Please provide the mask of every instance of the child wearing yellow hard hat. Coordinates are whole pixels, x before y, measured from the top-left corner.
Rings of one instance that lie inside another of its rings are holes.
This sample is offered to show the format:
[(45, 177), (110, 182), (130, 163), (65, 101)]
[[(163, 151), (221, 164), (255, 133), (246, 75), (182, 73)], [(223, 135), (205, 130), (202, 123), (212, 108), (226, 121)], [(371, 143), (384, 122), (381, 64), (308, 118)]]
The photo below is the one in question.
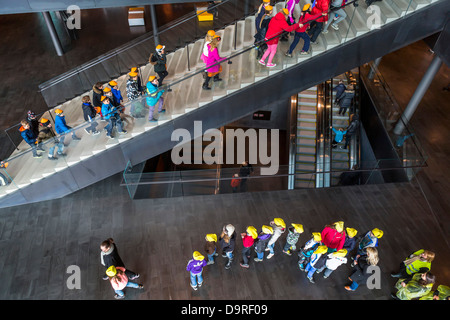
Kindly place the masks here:
[(292, 223), (290, 227), (288, 229), (288, 234), (286, 238), (286, 243), (283, 249), (283, 253), (284, 253), (290, 256), (292, 254), (291, 250), (294, 251), (296, 250), (296, 245), (298, 241), (299, 237), (304, 231), (303, 226), (299, 224)]
[(307, 276), (308, 280), (312, 283), (315, 283), (313, 276), (316, 271), (317, 270), (322, 268), (325, 264), (327, 259), (327, 255), (328, 249), (325, 245), (320, 245), (322, 246), (318, 246), (311, 256), (311, 258), (305, 269), (305, 272), (307, 272)]
[(187, 265), (186, 270), (190, 272), (190, 283), (191, 287), (195, 290), (202, 286), (203, 280), (202, 273), (203, 269), (207, 264), (207, 262), (203, 255), (198, 251), (195, 251), (193, 254), (191, 261), (190, 259)]
[(241, 267), (245, 268), (249, 268), (249, 264), (248, 264), (250, 256), (251, 249), (253, 246), (255, 241), (258, 237), (258, 234), (256, 228), (252, 226), (248, 226), (245, 233), (241, 233), (241, 236), (243, 244), (242, 255), (243, 260), (240, 264)]
[(126, 274), (126, 268), (112, 265), (106, 271), (106, 275), (107, 275), (112, 286), (116, 294), (115, 297), (117, 299), (121, 299), (125, 298), (125, 294), (123, 290), (127, 287), (140, 289), (144, 289), (143, 285), (129, 281), (128, 277)]
[(324, 278), (328, 278), (332, 273), (334, 271), (340, 266), (347, 263), (347, 259), (346, 257), (347, 253), (348, 253), (346, 249), (341, 249), (341, 250), (330, 253), (327, 254), (327, 258), (325, 263), (321, 268), (317, 269), (317, 273), (319, 273), (323, 272), (323, 276)]
[(320, 246), (322, 241), (321, 234), (318, 232), (313, 232), (312, 234), (312, 238), (306, 242), (304, 246), (300, 249), (298, 254), (299, 258), (298, 265), (300, 270), (304, 271), (304, 270), (306, 266), (309, 262), (311, 256), (318, 246)]
[(165, 46), (160, 44), (156, 46), (156, 51), (150, 57), (150, 62), (154, 67), (154, 71), (158, 74), (159, 80), (158, 86), (162, 86), (164, 78), (168, 75), (167, 68), (166, 63), (167, 65), (167, 59), (165, 51)]
[[(378, 228), (374, 228), (366, 233), (360, 240), (358, 244), (356, 255), (352, 260), (357, 261), (361, 256), (365, 256), (367, 254), (366, 252), (367, 248), (372, 247), (376, 248), (377, 246), (378, 248), (379, 239), (384, 235), (383, 231)], [(352, 263), (353, 267), (354, 263)]]
[(253, 259), (255, 262), (259, 262), (263, 261), (264, 255), (264, 251), (269, 240), (273, 233), (273, 229), (271, 226), (263, 225), (261, 230), (258, 236), (258, 240), (256, 242), (255, 246), (255, 250), (257, 254), (257, 257)]
[(279, 237), (284, 233), (286, 229), (286, 225), (283, 219), (281, 218), (275, 218), (274, 220), (269, 223), (272, 227), (274, 231), (269, 241), (265, 250), (265, 251), (269, 251), (269, 253), (266, 259), (270, 259), (274, 254), (274, 246)]
[(208, 259), (207, 265), (210, 265), (215, 263), (214, 256), (218, 256), (217, 249), (217, 235), (215, 234), (207, 234), (205, 237), (206, 242), (205, 245), (205, 251), (207, 255)]

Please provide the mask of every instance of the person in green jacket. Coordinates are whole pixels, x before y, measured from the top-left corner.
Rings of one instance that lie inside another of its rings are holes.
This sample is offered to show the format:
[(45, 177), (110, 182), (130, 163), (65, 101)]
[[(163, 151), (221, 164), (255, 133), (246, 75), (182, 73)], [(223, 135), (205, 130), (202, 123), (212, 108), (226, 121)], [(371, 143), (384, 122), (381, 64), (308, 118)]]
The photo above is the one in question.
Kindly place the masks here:
[(435, 257), (435, 253), (428, 250), (421, 249), (413, 253), (403, 261), (400, 265), (400, 270), (396, 273), (392, 273), (391, 276), (395, 278), (410, 278), (416, 273), (424, 273), (431, 270), (431, 263)]
[(450, 300), (450, 287), (448, 286), (443, 285), (439, 285), (437, 289), (433, 292), (431, 292), (426, 295), (422, 296), (419, 300)]
[(394, 287), (398, 290), (395, 294), (391, 294), (392, 298), (399, 300), (410, 300), (420, 298), (430, 293), (435, 282), (435, 277), (430, 271), (425, 273), (417, 273), (413, 275), (412, 279), (399, 279)]

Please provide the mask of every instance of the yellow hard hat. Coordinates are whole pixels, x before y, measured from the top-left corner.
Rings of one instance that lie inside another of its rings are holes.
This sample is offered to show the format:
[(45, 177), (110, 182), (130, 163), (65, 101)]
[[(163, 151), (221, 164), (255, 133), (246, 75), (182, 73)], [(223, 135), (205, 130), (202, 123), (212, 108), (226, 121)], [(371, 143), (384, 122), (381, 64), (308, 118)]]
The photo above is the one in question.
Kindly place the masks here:
[(193, 256), (194, 260), (198, 260), (199, 261), (204, 260), (204, 257), (200, 252), (196, 251), (193, 254)]
[(342, 232), (344, 229), (344, 222), (342, 221), (337, 221), (339, 222), (335, 222), (334, 225), (336, 229), (338, 232)]
[(137, 73), (138, 72), (138, 68), (137, 67), (133, 67), (132, 69), (131, 67), (131, 72), (136, 72)]
[(314, 232), (312, 233), (314, 241), (319, 242), (321, 242), (322, 241), (321, 234), (322, 233)]
[(217, 235), (215, 234), (207, 234), (206, 236), (206, 240), (212, 242), (217, 242)]
[(309, 4), (305, 4), (302, 9), (302, 11), (306, 11), (310, 9), (311, 5), (312, 4), (307, 3)]
[(49, 120), (45, 118), (41, 118), (40, 121), (40, 123), (45, 123), (49, 121)]
[(106, 275), (110, 277), (112, 277), (116, 275), (117, 274), (117, 270), (116, 270), (115, 266), (110, 266), (106, 271)]
[(326, 253), (328, 249), (327, 246), (323, 245), (322, 246), (318, 246), (316, 250), (315, 249), (314, 254), (321, 254)]
[(131, 72), (127, 74), (131, 77), (136, 77), (138, 75), (135, 71), (131, 71)]
[(281, 11), (286, 15), (290, 14), (289, 13), (289, 12), (287, 8), (283, 8)]
[(259, 236), (258, 235), (256, 228), (252, 226), (248, 226), (250, 227), (247, 227), (246, 232), (251, 235), (253, 239), (255, 239)]
[(383, 231), (377, 228), (374, 228), (372, 231), (373, 235), (377, 238), (381, 238), (383, 235), (384, 234)]
[(270, 3), (270, 0), (263, 0), (263, 3)]
[(347, 250), (345, 249), (341, 249), (341, 250), (334, 252), (333, 255), (339, 257), (345, 257), (347, 254)]
[(294, 223), (290, 224), (294, 227), (297, 233), (303, 233), (304, 231), (303, 226), (301, 224), (297, 224)]
[(356, 229), (347, 227), (346, 229), (347, 233), (347, 235), (351, 238), (353, 238), (355, 235), (356, 237), (357, 231)]
[(156, 76), (150, 76), (148, 80), (151, 82), (156, 79)]
[(286, 228), (286, 225), (283, 219), (281, 218), (276, 218), (275, 217), (274, 222), (277, 226), (283, 227), (281, 228)]
[(60, 114), (64, 112), (60, 109), (56, 109), (55, 112), (56, 114)]
[(265, 10), (268, 11), (269, 11), (273, 10), (273, 6), (269, 5), (267, 5), (266, 7), (265, 5)]
[(103, 92), (111, 92), (111, 88), (109, 87), (105, 87), (103, 90)]
[(266, 234), (273, 234), (273, 228), (269, 226), (265, 225), (262, 226), (262, 231)]
[(164, 46), (160, 44), (156, 46), (156, 50), (161, 50), (165, 48), (165, 46)]
[(101, 96), (100, 101), (102, 102), (109, 97), (104, 96)]
[(212, 37), (215, 35), (215, 31), (214, 30), (210, 30), (207, 32), (207, 36), (208, 35)]
[(111, 81), (110, 80), (109, 85), (113, 87), (116, 86), (117, 86), (117, 82), (115, 81)]

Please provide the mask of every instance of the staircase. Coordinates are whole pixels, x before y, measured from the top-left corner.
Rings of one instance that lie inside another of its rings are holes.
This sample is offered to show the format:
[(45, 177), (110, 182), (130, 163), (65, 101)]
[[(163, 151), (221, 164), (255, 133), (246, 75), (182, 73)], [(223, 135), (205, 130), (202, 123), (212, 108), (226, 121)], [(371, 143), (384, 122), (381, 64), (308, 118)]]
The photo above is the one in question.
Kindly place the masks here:
[[(448, 0), (414, 0), (405, 15), (409, 2), (405, 0), (375, 2), (381, 9), (381, 29), (369, 28), (366, 24), (369, 18), (365, 4), (360, 4), (355, 10), (352, 6), (345, 8), (348, 18), (340, 24), (340, 31), (330, 28), (328, 33), (319, 37), (317, 44), (313, 44), (309, 54), (300, 56), (298, 47), (291, 58), (284, 56), (290, 42), (280, 42), (275, 59), (276, 67), (269, 69), (257, 63), (255, 49), (248, 50), (232, 59), (232, 64), (222, 63), (223, 71), (221, 76), (225, 81), (213, 83), (211, 91), (201, 90), (203, 79), (201, 73), (193, 73), (204, 66), (199, 57), (203, 39), (189, 45), (191, 71), (187, 71), (186, 46), (168, 55), (168, 70), (170, 74), (165, 81), (172, 91), (164, 93), (166, 113), (159, 116), (157, 123), (149, 123), (145, 118), (135, 119), (126, 126), (127, 134), (108, 139), (104, 132), (94, 137), (85, 133), (81, 107), (81, 95), (56, 107), (64, 110), (68, 124), (75, 128), (80, 141), (72, 141), (68, 135), (66, 142), (67, 157), (52, 161), (47, 160), (44, 152), (42, 159), (34, 159), (29, 152), (22, 154), (29, 147), (22, 143), (19, 147), (20, 151), (14, 152), (9, 159), (7, 174), (14, 179), (11, 184), (0, 188), (0, 207), (58, 198), (78, 190), (123, 170), (128, 162), (135, 164), (173, 148), (177, 143), (169, 139), (174, 129), (183, 128), (193, 134), (193, 120), (203, 120), (203, 130), (219, 127), (259, 109), (262, 101), (266, 105), (281, 98), (291, 96), (331, 77), (442, 30), (449, 13)], [(219, 47), (219, 53), (223, 57), (253, 45), (254, 17), (248, 17), (237, 23), (238, 31), (233, 24), (217, 31), (223, 40)], [(153, 72), (152, 66), (148, 65), (140, 69), (144, 83)], [(116, 78), (124, 97), (127, 75)], [(54, 109), (49, 111), (53, 115), (43, 114), (46, 119), (53, 119)], [(275, 6), (274, 13), (282, 9), (283, 3)], [(99, 120), (99, 130), (107, 124)], [(178, 83), (176, 81), (188, 76), (185, 80)], [(131, 107), (126, 104), (126, 114)], [(350, 27), (349, 21), (354, 16)]]
[(297, 142), (296, 165), (296, 169), (295, 188), (311, 188), (315, 186), (315, 174), (308, 174), (310, 172), (315, 173), (316, 169), (316, 159), (317, 115), (317, 86), (314, 86), (298, 94), (297, 121)]

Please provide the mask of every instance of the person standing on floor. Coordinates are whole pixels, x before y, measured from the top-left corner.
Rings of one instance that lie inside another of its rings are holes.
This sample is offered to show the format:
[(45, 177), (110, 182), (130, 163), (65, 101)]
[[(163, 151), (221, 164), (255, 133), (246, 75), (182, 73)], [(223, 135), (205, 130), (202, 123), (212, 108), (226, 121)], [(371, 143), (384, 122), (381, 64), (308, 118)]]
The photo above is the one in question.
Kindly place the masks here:
[[(122, 260), (119, 254), (118, 249), (116, 244), (112, 238), (105, 239), (100, 245), (100, 260), (102, 265), (105, 269), (105, 271), (112, 266), (118, 267), (122, 267), (126, 269), (125, 271), (126, 276), (131, 280), (134, 280), (140, 277), (140, 275), (132, 271), (125, 268), (125, 265)], [(108, 277), (104, 275), (103, 280), (108, 280)]]
[(346, 89), (346, 87), (343, 81), (344, 80), (339, 80), (338, 85), (337, 85), (331, 90), (334, 91), (335, 91), (335, 97), (334, 104), (336, 104), (337, 106), (338, 102), (337, 97), (341, 96), (342, 94)]
[[(274, 16), (270, 21), (266, 34), (265, 39), (268, 47), (261, 59), (257, 62), (270, 68), (277, 65), (273, 63), (273, 59), (276, 53), (279, 40), (281, 35), (285, 32), (290, 32), (300, 27), (300, 29), (303, 25), (296, 23), (290, 26), (287, 21), (288, 15), (289, 14), (288, 9), (284, 8)], [(265, 62), (268, 57), (267, 64)]]
[(134, 67), (129, 71), (136, 74), (136, 79), (138, 87), (139, 92), (142, 94), (144, 94), (146, 90), (145, 86), (142, 85), (142, 81), (141, 77), (140, 70), (138, 67)]
[(216, 34), (213, 38), (211, 42), (207, 44), (208, 50), (208, 54), (206, 57), (206, 65), (208, 73), (203, 84), (202, 88), (206, 90), (211, 90), (209, 83), (212, 77), (214, 82), (222, 81), (219, 75), (222, 71), (222, 66), (217, 63), (226, 60), (220, 56), (218, 50), (218, 45), (221, 40), (220, 36)]
[(315, 271), (324, 267), (327, 260), (327, 252), (328, 248), (324, 245), (321, 245), (314, 251), (309, 262), (306, 266), (305, 271), (307, 273), (307, 277), (308, 279), (311, 283), (315, 283), (313, 276), (314, 276)]
[(264, 15), (265, 15), (267, 6), (270, 6), (270, 0), (263, 0), (258, 9), (255, 16), (255, 27), (257, 31), (260, 24), (261, 20), (262, 20)]
[(331, 253), (327, 253), (327, 258), (325, 263), (321, 268), (316, 271), (319, 273), (324, 272), (323, 275), (324, 278), (328, 278), (331, 274), (332, 272), (336, 270), (339, 266), (347, 263), (347, 258), (345, 257), (348, 253), (346, 249), (341, 249), (341, 250)]
[(346, 249), (348, 254), (352, 251), (353, 251), (356, 246), (357, 241), (356, 234), (357, 236), (357, 231), (356, 229), (347, 227), (346, 230), (346, 236), (344, 244), (343, 249)]
[(117, 127), (117, 129), (118, 133), (125, 134), (127, 133), (127, 131), (123, 129), (123, 123), (119, 115), (119, 113), (117, 109), (112, 105), (109, 98), (103, 95), (102, 100), (102, 114), (105, 120), (108, 121), (108, 125), (104, 128), (107, 132), (107, 137), (112, 138), (114, 137), (113, 132), (114, 128)]
[(129, 279), (126, 274), (127, 270), (123, 267), (110, 266), (106, 271), (106, 274), (109, 279), (112, 286), (116, 294), (114, 299), (121, 299), (125, 298), (125, 294), (123, 290), (127, 287), (135, 288), (140, 289), (145, 289), (143, 285), (129, 281)]
[(339, 221), (329, 225), (325, 226), (325, 227), (321, 233), (322, 243), (328, 248), (328, 252), (332, 252), (341, 250), (344, 245), (346, 236), (344, 228), (344, 221)]
[(232, 188), (232, 192), (235, 193), (238, 191), (238, 188), (240, 184), (241, 180), (239, 177), (239, 174), (235, 173), (237, 174), (234, 174), (232, 179), (230, 183), (230, 185)]
[(29, 110), (27, 113), (27, 121), (30, 125), (30, 129), (36, 137), (39, 135), (39, 122), (36, 117), (35, 113), (33, 111)]
[(330, 3), (330, 0), (316, 0), (315, 6), (312, 9), (311, 14), (314, 15), (319, 14), (323, 15), (311, 23), (311, 27), (308, 32), (311, 38), (311, 43), (316, 43), (318, 37), (322, 31), (323, 26), (328, 20), (328, 11)]
[(331, 27), (335, 30), (339, 30), (338, 24), (342, 21), (347, 17), (347, 15), (344, 9), (345, 8), (340, 8), (345, 5), (346, 1), (347, 0), (331, 0), (330, 9), (332, 18), (329, 18), (328, 21), (325, 25), (322, 32), (325, 34), (328, 33), (328, 28), (331, 24)]
[(398, 291), (394, 294), (390, 296), (396, 300), (408, 300), (417, 299), (425, 296), (431, 292), (432, 288), (435, 283), (435, 276), (430, 272), (426, 272), (424, 273), (418, 273), (414, 274), (412, 278), (408, 279), (399, 279), (395, 285), (395, 287)]
[(167, 68), (166, 63), (167, 65), (167, 60), (165, 50), (165, 46), (159, 44), (159, 45), (156, 46), (156, 52), (150, 56), (149, 61), (154, 67), (154, 71), (157, 73), (159, 78), (158, 87), (161, 87), (163, 83), (164, 78), (168, 75)]
[(369, 267), (377, 265), (379, 261), (378, 252), (376, 248), (372, 247), (367, 247), (367, 255), (362, 257), (354, 264), (353, 268), (353, 272), (349, 278), (351, 284), (344, 287), (347, 291), (354, 291), (361, 285), (365, 284), (372, 273), (369, 269)]
[(322, 237), (321, 239), (321, 234), (318, 232), (313, 232), (312, 235), (313, 237), (308, 241), (305, 244), (300, 250), (298, 254), (299, 259), (298, 262), (299, 270), (304, 271), (307, 264), (309, 263), (311, 256), (316, 249), (321, 245)]
[(254, 259), (255, 262), (259, 262), (263, 261), (264, 255), (264, 251), (270, 238), (273, 233), (273, 228), (269, 226), (263, 225), (262, 230), (259, 234), (255, 244), (255, 251), (257, 255)]
[(242, 192), (246, 192), (247, 190), (247, 179), (254, 171), (253, 167), (252, 166), (248, 161), (244, 161), (241, 165), (239, 172), (239, 176), (241, 177), (240, 190)]
[(164, 99), (162, 96), (165, 90), (158, 88), (159, 81), (156, 76), (150, 76), (146, 85), (147, 89), (147, 95), (146, 102), (149, 107), (149, 111), (148, 120), (150, 122), (157, 122), (158, 120), (154, 117), (154, 113), (155, 107), (158, 103), (158, 113), (164, 113), (166, 109), (163, 109)]
[(307, 55), (310, 47), (310, 38), (306, 31), (310, 26), (311, 21), (321, 16), (322, 14), (311, 15), (311, 4), (305, 4), (302, 9), (302, 11), (299, 19), (299, 23), (300, 23), (299, 27), (294, 30), (295, 32), (294, 39), (285, 55), (291, 57), (294, 50), (301, 39), (303, 39), (304, 43), (300, 55)]
[(286, 225), (283, 219), (281, 218), (275, 218), (274, 220), (269, 223), (272, 227), (274, 231), (268, 243), (267, 244), (267, 248), (264, 250), (269, 252), (267, 259), (270, 259), (275, 254), (274, 250), (274, 246), (279, 237), (284, 233), (286, 229)]
[(340, 96), (336, 96), (337, 103), (339, 106), (339, 110), (338, 114), (344, 116), (347, 111), (353, 104), (353, 100), (355, 96), (354, 85), (350, 84), (344, 91)]
[(435, 253), (428, 250), (421, 249), (413, 253), (406, 258), (400, 265), (399, 271), (391, 274), (392, 277), (397, 278), (407, 279), (411, 278), (414, 274), (419, 273), (424, 273), (430, 271), (431, 267), (431, 264), (435, 257)]
[(190, 284), (193, 289), (194, 290), (199, 289), (197, 288), (202, 286), (203, 282), (202, 272), (204, 267), (207, 265), (207, 261), (201, 253), (197, 251), (196, 250), (193, 254), (193, 259), (189, 260), (188, 264), (187, 265), (186, 270), (190, 272)]
[(370, 247), (378, 247), (378, 245), (379, 239), (384, 235), (383, 231), (377, 228), (375, 228), (370, 231), (367, 232), (360, 240), (358, 244), (357, 249), (356, 256), (352, 260), (357, 261), (361, 256), (365, 256), (367, 253), (366, 254), (366, 249)]
[(249, 268), (249, 261), (251, 254), (251, 249), (253, 246), (256, 238), (257, 239), (258, 238), (258, 234), (256, 228), (252, 226), (248, 226), (246, 230), (246, 233), (241, 233), (242, 243), (243, 241), (242, 257), (243, 261), (239, 265), (244, 268)]
[(219, 242), (221, 246), (222, 252), (222, 256), (228, 258), (228, 260), (225, 266), (225, 269), (230, 269), (231, 267), (232, 262), (234, 258), (233, 254), (235, 247), (236, 236), (235, 227), (231, 224), (227, 224), (229, 225), (224, 226), (221, 234), (219, 238)]
[(207, 234), (205, 237), (206, 242), (205, 243), (205, 251), (207, 255), (208, 260), (207, 265), (210, 265), (215, 263), (214, 256), (218, 256), (216, 242), (217, 244), (217, 235), (215, 234)]
[(300, 236), (304, 231), (303, 226), (299, 224), (292, 223), (290, 227), (288, 229), (288, 234), (286, 238), (286, 243), (283, 249), (283, 253), (284, 253), (290, 256), (292, 255), (292, 251), (296, 251), (296, 245), (298, 241)]

